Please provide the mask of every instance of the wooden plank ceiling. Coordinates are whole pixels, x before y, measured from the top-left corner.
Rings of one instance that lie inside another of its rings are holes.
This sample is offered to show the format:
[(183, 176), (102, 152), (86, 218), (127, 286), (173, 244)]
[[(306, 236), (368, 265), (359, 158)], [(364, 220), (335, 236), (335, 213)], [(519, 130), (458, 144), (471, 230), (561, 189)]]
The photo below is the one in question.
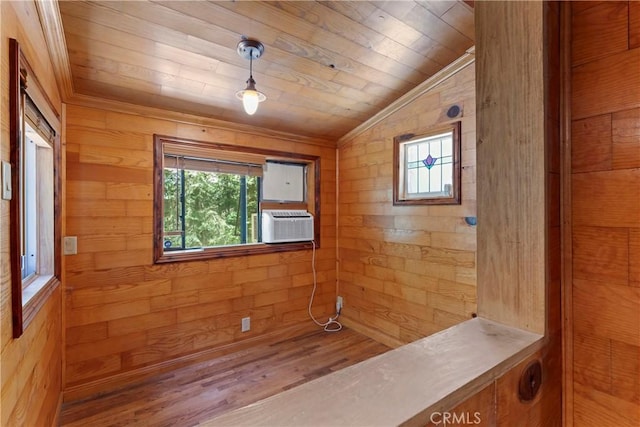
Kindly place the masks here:
[[(334, 140), (347, 133), (460, 56), (474, 44), (473, 8), (461, 1), (290, 1), (274, 2), (250, 1), (60, 1), (59, 6), (69, 59), (74, 93), (192, 114), (306, 136)], [(253, 64), (256, 87), (268, 97), (253, 117), (245, 114), (234, 92), (244, 88), (249, 74), (249, 62), (237, 55), (236, 48), (242, 36), (259, 40), (265, 45), (265, 54)]]

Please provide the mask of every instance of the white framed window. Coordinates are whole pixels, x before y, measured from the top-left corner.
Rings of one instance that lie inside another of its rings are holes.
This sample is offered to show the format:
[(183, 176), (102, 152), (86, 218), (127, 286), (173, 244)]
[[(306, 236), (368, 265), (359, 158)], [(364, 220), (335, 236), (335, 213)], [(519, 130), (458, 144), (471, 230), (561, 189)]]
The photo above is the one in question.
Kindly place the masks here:
[(394, 138), (394, 204), (398, 205), (433, 204), (460, 204), (460, 122), (456, 122), (449, 125), (433, 129), (426, 133), (418, 136), (412, 135), (404, 135)]

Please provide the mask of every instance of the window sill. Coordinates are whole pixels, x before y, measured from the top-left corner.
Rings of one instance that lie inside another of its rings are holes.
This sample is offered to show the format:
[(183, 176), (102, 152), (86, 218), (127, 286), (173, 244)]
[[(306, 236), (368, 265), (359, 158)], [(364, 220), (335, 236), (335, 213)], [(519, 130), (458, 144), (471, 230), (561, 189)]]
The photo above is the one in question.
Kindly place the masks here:
[(29, 324), (34, 318), (47, 301), (49, 297), (60, 283), (57, 277), (50, 275), (38, 277), (23, 290), (22, 299), (22, 330), (25, 331)]
[[(313, 249), (312, 242), (295, 242), (293, 243), (285, 243), (267, 244), (261, 243), (222, 247), (169, 252), (164, 253), (155, 259), (156, 264), (186, 261), (206, 260), (211, 259), (273, 253)], [(316, 243), (316, 249), (320, 245)]]
[(493, 380), (539, 349), (543, 342), (543, 336), (503, 325), (484, 319), (476, 318), (412, 343), (245, 407), (233, 411), (202, 424), (204, 426), (244, 426), (345, 425), (402, 425), (406, 423), (426, 425), (432, 412), (454, 407), (481, 390)]

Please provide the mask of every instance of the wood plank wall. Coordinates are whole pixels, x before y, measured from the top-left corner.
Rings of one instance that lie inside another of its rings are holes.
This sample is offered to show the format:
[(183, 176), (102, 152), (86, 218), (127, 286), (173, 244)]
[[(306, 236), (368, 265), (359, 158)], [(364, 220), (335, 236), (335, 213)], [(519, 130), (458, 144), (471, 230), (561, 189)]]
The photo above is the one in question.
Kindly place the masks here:
[[(471, 317), (476, 310), (476, 239), (475, 228), (466, 224), (464, 218), (476, 216), (475, 161), (475, 94), (474, 65), (471, 64), (414, 101), (354, 138), (339, 148), (339, 198), (338, 236), (339, 292), (344, 298), (343, 318), (348, 325), (391, 346), (397, 346), (437, 332)], [(394, 136), (410, 133), (420, 134), (435, 126), (451, 121), (445, 113), (454, 103), (462, 107), (462, 204), (447, 206), (392, 206), (392, 165)]]
[[(543, 47), (543, 21), (539, 19), (525, 20), (522, 8), (495, 8), (506, 21), (521, 20), (520, 34), (495, 49), (489, 47), (496, 40), (509, 40), (513, 28), (508, 25), (488, 25), (477, 28), (476, 46), (484, 50), (477, 52), (478, 118), (478, 183), (478, 209), (479, 223), (478, 244), (483, 250), (478, 253), (478, 281), (488, 286), (481, 286), (478, 297), (480, 316), (541, 334), (545, 333), (544, 291), (545, 275), (545, 172), (544, 120), (544, 63), (541, 56)], [(476, 15), (491, 8), (485, 9), (476, 4)], [(501, 78), (483, 78), (484, 74)], [(504, 59), (513, 57), (519, 60), (509, 61)], [(540, 58), (539, 62), (529, 58)]]
[[(541, 304), (543, 317), (538, 321), (533, 317), (512, 318), (512, 299), (501, 300), (508, 310), (487, 310), (504, 321), (513, 320), (515, 325), (528, 319), (545, 332), (545, 344), (543, 348), (488, 385), (478, 393), (456, 407), (445, 411), (454, 416), (467, 416), (473, 422), (477, 412), (482, 426), (562, 426), (562, 358), (561, 345), (560, 168), (560, 32), (560, 8), (558, 2), (541, 3), (531, 2), (476, 2), (476, 53), (484, 59), (495, 58), (505, 45), (520, 45), (533, 42), (542, 50), (527, 50), (524, 60), (516, 54), (502, 56), (499, 63), (477, 59), (478, 104), (485, 103), (478, 107), (478, 135), (487, 139), (483, 142), (499, 140), (502, 133), (513, 135), (531, 119), (525, 116), (527, 112), (543, 112), (544, 116), (537, 119), (534, 130), (529, 126), (528, 131), (537, 138), (532, 142), (541, 149), (541, 164), (523, 163), (522, 170), (511, 173), (521, 173), (542, 166), (543, 193), (539, 193), (534, 180), (523, 180), (510, 189), (529, 195), (536, 194), (540, 203), (543, 229), (527, 228), (520, 230), (524, 239), (537, 240), (529, 243), (540, 252), (540, 260), (535, 265), (543, 275), (542, 282), (530, 282), (529, 286), (537, 286), (535, 295), (542, 296), (542, 301), (533, 298), (528, 304)], [(518, 394), (518, 384), (522, 373), (529, 364), (538, 359), (542, 366), (542, 383), (537, 396), (530, 402), (520, 401)], [(508, 157), (500, 155), (488, 157), (478, 155), (479, 169), (490, 165), (497, 169), (510, 168)], [(504, 286), (514, 286), (513, 281), (485, 282), (487, 277), (479, 274), (478, 279), (481, 287), (498, 295), (505, 292)], [(524, 65), (538, 83), (525, 89), (526, 81), (508, 76)], [(503, 194), (495, 199), (504, 212), (517, 212), (521, 207), (504, 203), (514, 195)], [(478, 193), (482, 194), (492, 182), (488, 173), (478, 173)], [(505, 121), (503, 111), (492, 106), (508, 104), (521, 115)], [(492, 228), (478, 228), (478, 240), (486, 241), (484, 233), (494, 232)], [(495, 90), (495, 75), (501, 75), (499, 91)], [(518, 96), (528, 91), (537, 93), (528, 98)], [(523, 292), (522, 299), (532, 296), (530, 292)], [(479, 250), (493, 250), (482, 245)], [(490, 221), (500, 220), (499, 215)], [(486, 299), (478, 302), (485, 304)]]
[(572, 298), (569, 338), (572, 342), (573, 392), (569, 398), (573, 412), (569, 415), (576, 426), (607, 425), (634, 426), (640, 423), (640, 1), (608, 2), (572, 2), (572, 55), (571, 152), (572, 266), (573, 282), (567, 285)]
[[(313, 281), (310, 250), (238, 257), (213, 260), (152, 265), (152, 145), (154, 133), (198, 140), (275, 149), (321, 156), (322, 248), (316, 253), (318, 289), (314, 303), (314, 314), (323, 321), (335, 309), (335, 209), (335, 148), (216, 128), (187, 124), (106, 110), (69, 105), (67, 109), (67, 235), (78, 236), (78, 254), (66, 257), (66, 359), (65, 398), (77, 398), (98, 388), (89, 385), (146, 367), (170, 364), (172, 360), (268, 333), (276, 333), (297, 325), (315, 326), (308, 317), (307, 308)], [(240, 318), (251, 316), (251, 332), (240, 333)], [(108, 386), (117, 386), (117, 379)]]
[[(9, 263), (9, 201), (0, 200), (0, 375), (1, 381), (0, 426), (42, 426), (57, 425), (62, 383), (62, 317), (60, 288), (56, 289), (19, 339), (12, 339), (11, 296), (11, 277)], [(9, 102), (5, 95), (9, 93), (9, 67), (8, 38), (16, 38), (37, 75), (39, 81), (56, 109), (60, 112), (61, 102), (53, 75), (49, 56), (46, 52), (46, 46), (37, 17), (37, 11), (33, 2), (0, 2), (1, 38), (2, 42), (0, 47), (2, 104), (1, 115), (1, 139), (0, 158), (4, 161), (9, 161)], [(18, 194), (14, 188), (14, 198)]]

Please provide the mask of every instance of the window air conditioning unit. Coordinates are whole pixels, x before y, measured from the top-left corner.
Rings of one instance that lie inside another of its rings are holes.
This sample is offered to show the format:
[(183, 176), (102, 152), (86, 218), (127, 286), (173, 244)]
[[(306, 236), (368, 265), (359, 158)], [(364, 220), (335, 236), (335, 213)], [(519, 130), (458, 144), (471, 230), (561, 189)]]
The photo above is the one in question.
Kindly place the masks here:
[(296, 242), (303, 241), (312, 241), (314, 238), (314, 229), (313, 216), (305, 210), (262, 210), (262, 243), (269, 243)]

